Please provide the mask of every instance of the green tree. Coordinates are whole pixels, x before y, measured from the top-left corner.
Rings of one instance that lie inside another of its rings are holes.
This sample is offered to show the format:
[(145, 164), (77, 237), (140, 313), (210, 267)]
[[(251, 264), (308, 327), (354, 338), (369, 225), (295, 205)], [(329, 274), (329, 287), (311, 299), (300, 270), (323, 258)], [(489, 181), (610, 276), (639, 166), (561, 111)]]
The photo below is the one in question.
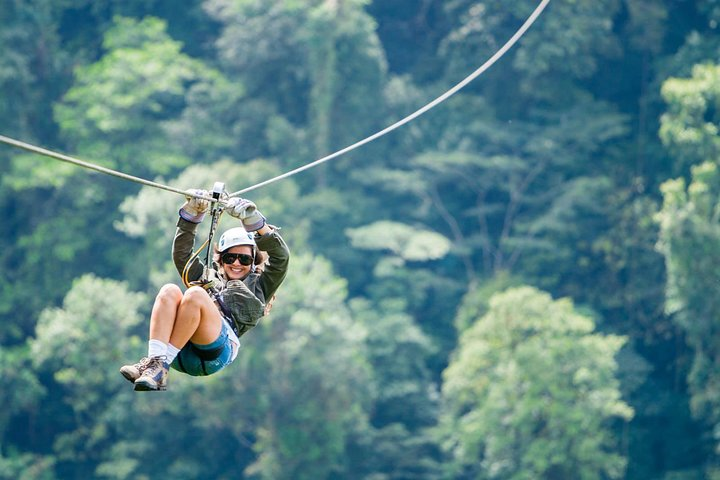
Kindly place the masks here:
[[(192, 395), (191, 401), (197, 409), (203, 409), (208, 397), (216, 399), (217, 416), (201, 419), (201, 424), (213, 425), (219, 422), (229, 430), (233, 439), (253, 452), (253, 461), (244, 467), (244, 475), (270, 479), (309, 479), (332, 478), (348, 473), (343, 471), (351, 437), (366, 428), (370, 405), (372, 384), (365, 343), (366, 333), (364, 326), (354, 321), (345, 303), (347, 293), (344, 281), (333, 274), (328, 262), (320, 257), (293, 250), (289, 275), (279, 291), (270, 315), (262, 319), (259, 325), (241, 339), (243, 346), (236, 361), (214, 381), (208, 381), (204, 395)], [(243, 464), (233, 466), (236, 473), (233, 478), (240, 476)]]
[[(380, 126), (380, 115), (383, 111), (380, 93), (384, 87), (386, 70), (384, 53), (375, 32), (376, 22), (363, 10), (370, 2), (366, 0), (348, 0), (340, 2), (330, 1), (320, 2), (310, 14), (308, 28), (302, 35), (307, 44), (311, 88), (309, 106), (315, 156), (322, 156), (339, 147), (347, 145), (371, 133), (374, 128)], [(345, 118), (355, 118), (359, 120), (346, 125)], [(375, 102), (366, 100), (375, 98)]]
[(385, 476), (391, 478), (436, 478), (440, 472), (439, 462), (442, 458), (440, 447), (429, 431), (435, 424), (437, 416), (437, 386), (429, 366), (431, 357), (437, 350), (429, 336), (423, 333), (412, 317), (405, 312), (404, 299), (398, 297), (374, 303), (362, 298), (353, 299), (350, 304), (354, 318), (364, 326), (368, 333), (366, 343), (369, 360), (373, 368), (372, 383), (373, 397), (369, 428), (356, 434), (347, 455), (351, 474), (348, 478), (372, 478)]
[(720, 154), (720, 66), (713, 64), (698, 64), (693, 67), (691, 78), (670, 78), (663, 83), (662, 94), (667, 104), (667, 111), (661, 118), (660, 137), (671, 155), (685, 168), (707, 161), (716, 161)]
[(518, 287), (492, 296), (488, 312), (461, 335), (459, 346), (443, 376), (444, 425), (448, 432), (448, 444), (458, 465), (465, 466), (475, 478), (527, 479), (546, 478), (578, 478), (585, 479), (622, 478), (626, 460), (619, 452), (616, 438), (611, 428), (613, 419), (630, 420), (633, 411), (620, 397), (615, 356), (625, 341), (621, 336), (595, 334), (593, 319), (577, 312), (569, 299), (554, 300), (547, 294), (530, 287)]
[(44, 395), (45, 391), (30, 367), (30, 360), (27, 348), (23, 347), (8, 348), (0, 347), (0, 365), (2, 376), (5, 380), (6, 387), (2, 394), (2, 404), (6, 406), (0, 417), (0, 446), (4, 444), (2, 440), (7, 430), (12, 414), (28, 409), (34, 409)]
[[(272, 313), (268, 327), (264, 332), (275, 345), (263, 355), (270, 381), (261, 423), (256, 433), (258, 441), (255, 447), (259, 459), (247, 472), (257, 471), (264, 478), (327, 478), (334, 472), (341, 470), (348, 434), (367, 421), (369, 373), (364, 344), (365, 333), (359, 325), (353, 323), (348, 310), (342, 304), (346, 295), (344, 281), (332, 277), (329, 264), (321, 258), (295, 255), (287, 284), (283, 286), (278, 302), (283, 302), (283, 309)], [(322, 289), (311, 287), (321, 278)]]
[[(54, 382), (53, 393), (61, 398), (65, 411), (48, 426), (42, 426), (41, 430), (47, 435), (43, 443), (50, 442), (59, 461), (72, 462), (75, 470), (92, 476), (94, 467), (107, 453), (106, 448), (114, 443), (119, 425), (112, 425), (110, 412), (119, 405), (125, 416), (133, 414), (127, 407), (129, 389), (124, 396), (119, 389), (126, 384), (109, 380), (118, 376), (117, 369), (139, 342), (131, 333), (141, 321), (140, 309), (147, 301), (144, 295), (128, 292), (123, 284), (116, 281), (99, 279), (91, 275), (78, 278), (68, 293), (61, 308), (49, 308), (41, 313), (35, 337), (29, 341), (36, 371), (51, 373)], [(67, 425), (67, 429), (60, 429), (60, 425)], [(47, 410), (52, 411), (54, 405)]]
[[(515, 122), (510, 130), (487, 114), (484, 118), (472, 118), (471, 110), (486, 108), (486, 102), (475, 97), (467, 97), (460, 108), (467, 121), (463, 127), (456, 127), (452, 121), (435, 131), (445, 148), (440, 151), (428, 151), (415, 155), (399, 169), (375, 169), (366, 177), (379, 183), (384, 191), (409, 196), (416, 201), (401, 204), (402, 208), (412, 209), (403, 215), (416, 218), (447, 233), (456, 245), (455, 251), (462, 261), (465, 277), (470, 282), (515, 267), (522, 256), (539, 249), (551, 251), (553, 247), (540, 237), (542, 224), (537, 221), (554, 210), (562, 210), (580, 184), (602, 183), (602, 179), (580, 175), (580, 166), (575, 160), (589, 158), (603, 148), (602, 144), (625, 134), (624, 117), (611, 111), (610, 107), (596, 102), (579, 103), (564, 113), (547, 112), (529, 121)], [(562, 115), (568, 123), (562, 126), (547, 122)], [(594, 112), (591, 118), (584, 118), (588, 111)], [(574, 129), (564, 128), (572, 124)]]
[[(603, 59), (617, 55), (620, 48), (619, 39), (612, 32), (613, 18), (620, 8), (620, 0), (603, 0), (595, 2), (559, 1), (549, 6), (509, 56), (513, 68), (500, 66), (483, 79), (483, 93), (503, 107), (506, 113), (520, 113), (540, 101), (568, 105), (568, 97), (580, 92), (577, 80), (589, 78), (598, 71), (598, 66)], [(446, 75), (452, 78), (461, 78), (476, 68), (478, 59), (487, 59), (506, 42), (539, 3), (526, 1), (510, 4), (498, 0), (484, 1), (460, 0), (444, 3), (451, 27), (440, 47), (446, 62)]]
[[(716, 373), (718, 359), (714, 339), (720, 326), (717, 312), (720, 306), (713, 295), (707, 295), (716, 285), (718, 277), (712, 263), (720, 254), (716, 245), (720, 236), (717, 211), (720, 194), (720, 177), (718, 173), (720, 140), (718, 109), (720, 105), (720, 92), (715, 84), (720, 70), (714, 62), (690, 57), (698, 61), (688, 73), (690, 78), (669, 78), (663, 83), (662, 94), (668, 109), (661, 117), (660, 138), (675, 162), (677, 172), (689, 172), (689, 181), (683, 177), (667, 181), (662, 185), (663, 207), (656, 217), (660, 228), (658, 250), (664, 255), (667, 272), (665, 310), (684, 335), (692, 357), (687, 377), (690, 396), (690, 406), (694, 416), (713, 430), (720, 424), (720, 406), (712, 392), (720, 380)], [(707, 460), (705, 467), (708, 475), (712, 464), (717, 465), (717, 454)], [(698, 49), (707, 55), (708, 50)], [(708, 452), (710, 447), (704, 442)]]
[(32, 366), (27, 346), (8, 348), (0, 346), (0, 374), (5, 385), (0, 394), (0, 404), (4, 405), (0, 418), (0, 479), (27, 478), (52, 479), (52, 468), (54, 461), (53, 456), (40, 455), (19, 450), (24, 443), (32, 443), (33, 433), (23, 430), (19, 435), (12, 423), (23, 417), (33, 417), (40, 409), (41, 402), (46, 401), (46, 390), (41, 384)]
[(44, 0), (32, 0), (23, 2), (3, 1), (0, 11), (0, 92), (0, 116), (3, 126), (3, 135), (11, 136), (15, 135), (29, 141), (35, 138), (51, 139), (56, 128), (52, 121), (51, 107), (53, 102), (61, 93), (68, 80), (68, 66), (71, 57), (61, 46), (62, 39), (58, 31), (63, 8), (56, 2)]
[(668, 180), (662, 187), (664, 198), (662, 211), (656, 216), (661, 227), (658, 248), (665, 257), (667, 272), (666, 300), (665, 307), (667, 312), (682, 331), (692, 351), (693, 358), (688, 377), (693, 413), (715, 429), (720, 425), (720, 404), (715, 393), (720, 382), (717, 365), (720, 361), (718, 339), (720, 331), (720, 304), (716, 295), (709, 295), (720, 281), (716, 266), (720, 258), (720, 220), (718, 216), (720, 205), (720, 175), (717, 164), (708, 162), (692, 167), (692, 181), (688, 186), (683, 179)]
[[(303, 295), (282, 291), (271, 317), (244, 340), (242, 358), (221, 376), (199, 379), (174, 374), (165, 398), (136, 396), (112, 366), (111, 380), (90, 374), (82, 386), (94, 393), (85, 413), (71, 410), (81, 389), (53, 378), (76, 353), (31, 366), (25, 346), (41, 311), (59, 304), (74, 280), (87, 273), (124, 280), (133, 290), (147, 291), (178, 277), (168, 260), (171, 235), (181, 197), (148, 189), (3, 147), (0, 151), (0, 204), (6, 233), (0, 241), (0, 352), (8, 385), (2, 394), (0, 477), (88, 478), (289, 476), (303, 468), (322, 478), (436, 478), (440, 452), (425, 428), (437, 419), (433, 389), (460, 332), (472, 332), (476, 319), (488, 317), (490, 292), (524, 282), (591, 307), (603, 321), (600, 329), (625, 335), (644, 359), (622, 349), (616, 376), (637, 414), (623, 430), (629, 479), (712, 477), (718, 413), (711, 389), (715, 385), (713, 271), (698, 259), (714, 257), (717, 125), (718, 1), (662, 2), (651, 0), (555, 1), (505, 58), (456, 97), (399, 131), (312, 172), (249, 194), (273, 223), (280, 225), (298, 259), (319, 252), (333, 265), (287, 285)], [(179, 9), (173, 0), (86, 1), (10, 0), (0, 6), (0, 132), (147, 177), (159, 175), (182, 187), (208, 186), (221, 179), (234, 191), (355, 141), (419, 107), (474, 69), (513, 33), (538, 2), (307, 0), (300, 1), (192, 0)], [(140, 322), (133, 328), (121, 363), (142, 355), (148, 324)], [(321, 332), (293, 351), (309, 322), (298, 323), (307, 314), (339, 339), (334, 345)], [(317, 306), (309, 300), (343, 276), (347, 292)], [(663, 186), (667, 205), (653, 225), (662, 183), (672, 175), (686, 178)], [(215, 453), (213, 464), (186, 446), (200, 444)], [(296, 445), (321, 437), (308, 456)], [(291, 459), (287, 471), (273, 468), (274, 458)], [(321, 385), (321, 400), (302, 384)], [(92, 348), (87, 357), (110, 367)], [(299, 417), (311, 433), (296, 432)], [(78, 421), (91, 417), (91, 434)], [(225, 214), (221, 229), (235, 221)], [(323, 372), (324, 361), (340, 363)]]
[(13, 455), (7, 458), (0, 456), (0, 477), (4, 480), (55, 480), (59, 478), (54, 472), (54, 459), (50, 456), (46, 456), (30, 454)]
[(103, 44), (105, 52), (98, 62), (76, 68), (74, 84), (55, 108), (55, 116), (63, 136), (78, 154), (102, 163), (107, 166), (138, 175), (163, 174), (188, 164), (189, 160), (170, 147), (163, 129), (163, 122), (180, 114), (184, 105), (184, 97), (190, 84), (213, 73), (199, 61), (192, 59), (181, 52), (181, 44), (171, 39), (166, 32), (166, 22), (156, 18), (149, 18), (139, 21), (130, 18), (116, 17), (114, 26), (105, 33)]
[[(253, 158), (266, 157), (273, 152), (272, 141), (265, 138), (278, 128), (272, 125), (274, 119), (272, 106), (246, 95), (245, 88), (241, 81), (231, 79), (221, 74), (209, 78), (200, 80), (190, 86), (185, 97), (185, 107), (180, 116), (166, 123), (166, 130), (171, 143), (180, 147), (183, 153), (193, 159), (193, 163), (211, 163), (220, 158), (229, 158), (239, 162), (244, 162)], [(286, 132), (280, 131), (279, 136), (283, 136)]]
[[(376, 24), (364, 10), (368, 0), (348, 0), (341, 2), (318, 0), (304, 0), (300, 2), (263, 2), (255, 0), (210, 0), (206, 9), (225, 26), (216, 46), (224, 69), (229, 77), (245, 85), (249, 96), (261, 100), (273, 109), (265, 136), (269, 140), (280, 138), (283, 132), (276, 132), (277, 128), (292, 131), (295, 126), (298, 142), (274, 142), (277, 153), (291, 166), (313, 160), (303, 154), (317, 158), (369, 134), (380, 125), (384, 110), (382, 99), (386, 68), (384, 54), (375, 32)], [(330, 184), (335, 177), (325, 178), (326, 169), (318, 169), (314, 178), (322, 185)], [(340, 165), (327, 167), (342, 170), (343, 160)], [(378, 99), (372, 103), (366, 99)]]
[[(109, 177), (75, 173), (72, 182), (60, 181), (61, 185), (15, 189), (10, 178), (3, 178), (3, 186), (9, 188), (0, 199), (3, 207), (16, 212), (8, 222), (12, 230), (2, 242), (3, 248), (0, 257), (6, 287), (0, 293), (0, 314), (3, 318), (0, 336), (17, 342), (32, 334), (38, 313), (46, 307), (60, 302), (76, 276), (89, 271), (108, 276), (117, 275), (122, 265), (131, 258), (132, 244), (117, 234), (112, 227), (118, 200), (107, 196), (117, 193), (118, 181)], [(55, 173), (52, 160), (42, 159), (45, 168)], [(23, 155), (18, 160), (28, 157)]]

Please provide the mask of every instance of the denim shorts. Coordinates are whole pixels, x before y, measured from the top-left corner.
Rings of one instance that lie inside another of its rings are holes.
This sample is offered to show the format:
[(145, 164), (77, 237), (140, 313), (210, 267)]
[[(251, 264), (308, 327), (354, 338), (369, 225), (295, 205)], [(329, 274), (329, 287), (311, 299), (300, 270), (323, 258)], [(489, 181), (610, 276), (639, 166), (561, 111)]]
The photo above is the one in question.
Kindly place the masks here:
[(223, 320), (220, 334), (214, 342), (204, 345), (195, 344), (191, 342), (187, 343), (178, 354), (176, 358), (171, 364), (171, 368), (193, 376), (203, 376), (210, 375), (219, 371), (234, 361), (236, 357), (240, 345), (237, 337), (228, 324), (226, 320)]

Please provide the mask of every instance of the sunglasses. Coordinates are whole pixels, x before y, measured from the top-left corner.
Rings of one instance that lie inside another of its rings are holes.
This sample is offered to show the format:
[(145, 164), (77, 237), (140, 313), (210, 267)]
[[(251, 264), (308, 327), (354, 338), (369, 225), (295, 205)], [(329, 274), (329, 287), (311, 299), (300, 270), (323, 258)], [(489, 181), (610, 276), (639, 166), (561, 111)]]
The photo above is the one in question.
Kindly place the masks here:
[(237, 260), (239, 260), (241, 265), (247, 266), (253, 264), (253, 256), (247, 254), (241, 253), (238, 254), (234, 253), (224, 253), (221, 255), (221, 259), (224, 264), (233, 264)]

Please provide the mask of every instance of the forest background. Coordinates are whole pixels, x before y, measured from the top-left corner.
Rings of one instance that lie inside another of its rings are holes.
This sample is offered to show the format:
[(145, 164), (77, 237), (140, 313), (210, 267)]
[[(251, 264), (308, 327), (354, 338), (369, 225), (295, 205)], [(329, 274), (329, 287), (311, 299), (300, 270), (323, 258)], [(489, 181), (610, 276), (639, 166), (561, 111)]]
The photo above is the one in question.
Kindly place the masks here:
[[(0, 203), (5, 231), (0, 241), (0, 479), (112, 478), (407, 479), (720, 479), (720, 268), (720, 1), (554, 0), (517, 46), (481, 77), (445, 103), (401, 129), (329, 163), (247, 194), (282, 232), (293, 253), (290, 273), (269, 316), (244, 338), (238, 361), (215, 377), (193, 378), (171, 373), (165, 394), (137, 394), (117, 370), (145, 353), (149, 309), (160, 284), (180, 281), (170, 262), (170, 248), (181, 197), (7, 147), (0, 146)], [(336, 151), (400, 119), (450, 88), (489, 58), (538, 5), (533, 1), (409, 0), (184, 0), (0, 0), (0, 133), (179, 188), (208, 188), (220, 180), (233, 192)]]

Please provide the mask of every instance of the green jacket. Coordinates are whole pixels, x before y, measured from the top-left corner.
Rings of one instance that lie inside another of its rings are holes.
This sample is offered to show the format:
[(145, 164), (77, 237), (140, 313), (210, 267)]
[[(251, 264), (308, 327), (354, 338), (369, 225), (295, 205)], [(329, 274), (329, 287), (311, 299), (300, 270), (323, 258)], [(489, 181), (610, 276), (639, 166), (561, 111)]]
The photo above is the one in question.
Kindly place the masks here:
[[(232, 318), (234, 329), (239, 337), (256, 325), (265, 312), (266, 305), (271, 299), (286, 276), (290, 256), (288, 247), (276, 229), (261, 236), (256, 235), (255, 239), (258, 249), (267, 253), (269, 257), (261, 273), (251, 272), (245, 279), (226, 281), (222, 278), (223, 285), (219, 297)], [(173, 244), (173, 260), (177, 270), (181, 275), (192, 254), (198, 224), (179, 218)], [(201, 279), (205, 265), (197, 256), (191, 264), (188, 274), (189, 282)], [(212, 268), (220, 272), (220, 267), (213, 262)]]

